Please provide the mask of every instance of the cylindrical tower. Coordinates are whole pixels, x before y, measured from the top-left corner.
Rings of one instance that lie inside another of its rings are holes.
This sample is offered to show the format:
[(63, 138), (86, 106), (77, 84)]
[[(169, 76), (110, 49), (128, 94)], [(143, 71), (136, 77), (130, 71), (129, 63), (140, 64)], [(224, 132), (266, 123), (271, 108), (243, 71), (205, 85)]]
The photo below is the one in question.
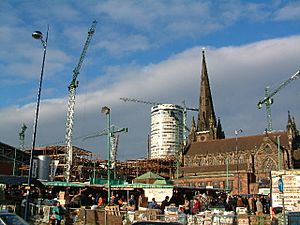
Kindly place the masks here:
[(176, 156), (180, 149), (183, 139), (183, 107), (177, 105), (171, 104), (161, 104), (151, 107), (151, 132), (150, 155), (150, 159), (161, 158), (165, 158), (171, 156)]
[(38, 158), (38, 179), (40, 180), (49, 181), (50, 169), (50, 157), (46, 155), (39, 155)]

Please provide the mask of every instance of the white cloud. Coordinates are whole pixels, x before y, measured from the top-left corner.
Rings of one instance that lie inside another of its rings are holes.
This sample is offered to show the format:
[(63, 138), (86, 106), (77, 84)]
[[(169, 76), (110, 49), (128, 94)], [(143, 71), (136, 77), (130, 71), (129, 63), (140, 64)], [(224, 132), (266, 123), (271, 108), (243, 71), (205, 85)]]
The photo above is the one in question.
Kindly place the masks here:
[(295, 2), (290, 2), (284, 6), (284, 7), (277, 10), (274, 14), (274, 19), (280, 21), (295, 20), (299, 20), (300, 6), (300, 2), (298, 1), (293, 1)]
[[(245, 43), (261, 39), (261, 36), (276, 37), (277, 31), (259, 30), (260, 25), (277, 25), (276, 21), (270, 24), (268, 20), (274, 11), (277, 19), (281, 21), (294, 18), (297, 7), (296, 3), (284, 5), (276, 1), (271, 4), (245, 3), (234, 1), (172, 1), (172, 5), (166, 1), (109, 1), (98, 3), (91, 1), (76, 1), (68, 2), (31, 0), (18, 4), (14, 2), (1, 2), (0, 38), (1, 100), (1, 104), (8, 107), (0, 109), (0, 124), (4, 129), (0, 130), (1, 141), (18, 146), (18, 132), (23, 122), (32, 128), (38, 79), (42, 57), (42, 46), (31, 38), (31, 32), (36, 29), (44, 32), (48, 23), (50, 27), (49, 41), (42, 94), (42, 100), (38, 131), (38, 144), (55, 143), (64, 139), (67, 108), (67, 89), (92, 21), (97, 18), (98, 24), (79, 77), (80, 85), (77, 91), (75, 109), (74, 137), (104, 129), (106, 125), (105, 116), (99, 112), (102, 105), (108, 105), (112, 110), (112, 120), (116, 125), (129, 127), (129, 133), (121, 137), (119, 154), (123, 159), (146, 155), (147, 147), (147, 137), (150, 127), (150, 105), (121, 102), (119, 97), (129, 97), (160, 102), (181, 104), (181, 100), (186, 100), (187, 106), (198, 107), (201, 61), (201, 45), (208, 45), (206, 55), (216, 114), (220, 117), (227, 136), (231, 136), (234, 129), (242, 128), (245, 135), (264, 131), (265, 125), (265, 112), (256, 108), (257, 100), (264, 95), (264, 88), (268, 85), (275, 87), (298, 69), (299, 44), (299, 36), (266, 40), (238, 46), (231, 43)], [(272, 108), (275, 129), (284, 129), (288, 108), (296, 116), (300, 114), (295, 100), (299, 93), (297, 86), (299, 82), (295, 81), (275, 96), (275, 102)], [(89, 150), (105, 152), (105, 137), (85, 142), (76, 139), (75, 144)], [(26, 135), (26, 145), (30, 146), (32, 129), (28, 129)], [(240, 27), (252, 23), (253, 27)], [(10, 106), (11, 102), (22, 106)], [(285, 31), (280, 31), (281, 35), (285, 36)], [(245, 34), (238, 36), (243, 29)], [(189, 112), (189, 116), (197, 115)], [(260, 32), (253, 37), (254, 32)]]
[[(146, 105), (134, 103), (125, 103), (119, 100), (120, 97), (131, 97), (146, 100), (180, 104), (182, 100), (186, 100), (189, 106), (198, 107), (201, 61), (201, 47), (196, 47), (185, 51), (157, 64), (152, 64), (146, 67), (132, 66), (128, 68), (110, 68), (111, 73), (107, 73), (103, 79), (110, 80), (110, 85), (100, 85), (92, 91), (76, 95), (74, 136), (80, 136), (104, 129), (106, 125), (105, 116), (100, 113), (100, 108), (105, 105), (111, 107), (113, 123), (121, 127), (125, 126), (129, 128), (129, 133), (121, 137), (120, 157), (126, 158), (131, 157), (145, 156), (147, 148), (147, 137), (150, 127), (150, 105)], [(261, 41), (251, 44), (237, 47), (207, 48), (206, 57), (216, 114), (221, 117), (222, 124), (227, 136), (232, 136), (234, 129), (241, 128), (245, 131), (243, 135), (262, 133), (265, 128), (265, 111), (256, 109), (256, 103), (264, 94), (264, 87), (286, 79), (298, 68), (297, 56), (300, 52), (300, 48), (296, 45), (300, 40), (300, 35), (287, 38)], [(44, 101), (41, 106), (39, 126), (39, 144), (48, 143), (54, 143), (58, 140), (64, 140), (66, 109), (66, 98)], [(11, 144), (18, 145), (16, 135), (22, 123), (31, 124), (35, 105), (34, 103), (21, 108), (9, 108), (0, 110), (0, 123), (10, 129), (2, 130), (0, 134), (3, 140)], [(287, 117), (287, 112), (290, 108), (296, 119), (300, 114), (299, 108), (293, 106), (296, 99), (299, 82), (279, 92), (275, 97), (276, 102), (272, 105), (275, 129), (284, 129)], [(76, 139), (75, 143), (95, 151), (102, 149), (102, 155), (105, 156), (105, 138), (84, 142)], [(113, 73), (117, 74), (124, 70), (123, 76), (113, 80), (109, 78)], [(26, 142), (30, 143), (30, 130), (28, 130)], [(297, 92), (289, 96), (291, 89)]]

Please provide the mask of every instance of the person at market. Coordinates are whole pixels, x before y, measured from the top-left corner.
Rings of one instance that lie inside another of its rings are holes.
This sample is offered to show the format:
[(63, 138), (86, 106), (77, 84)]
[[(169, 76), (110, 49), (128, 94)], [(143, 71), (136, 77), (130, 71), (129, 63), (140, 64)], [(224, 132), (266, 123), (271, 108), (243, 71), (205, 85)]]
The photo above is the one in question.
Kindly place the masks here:
[(193, 200), (192, 213), (194, 215), (198, 213), (199, 213), (200, 207), (200, 200), (199, 202), (198, 198), (195, 197)]
[(21, 215), (24, 219), (25, 217), (25, 211), (27, 198), (27, 194), (25, 192), (23, 195), (23, 198), (21, 202)]
[(124, 196), (122, 195), (119, 199), (117, 205), (118, 203), (119, 207), (122, 207), (124, 202)]
[(136, 208), (136, 201), (133, 194), (132, 196), (131, 194), (131, 197), (128, 203), (129, 207), (129, 210), (134, 211)]
[(163, 215), (164, 213), (165, 207), (170, 205), (169, 200), (169, 196), (166, 196), (164, 200), (162, 201), (160, 209), (161, 209), (162, 213)]
[(95, 197), (91, 194), (89, 194), (86, 200), (87, 206), (90, 206), (95, 205)]
[(72, 208), (77, 208), (81, 207), (82, 196), (80, 191), (78, 194), (74, 195), (72, 199), (70, 201), (69, 206)]
[(245, 207), (244, 201), (243, 200), (241, 196), (238, 196), (237, 200), (236, 207)]
[(113, 201), (114, 206), (115, 205), (119, 205), (119, 198), (120, 200), (118, 193), (114, 196)]
[(148, 204), (148, 208), (153, 209), (157, 209), (158, 207), (158, 205), (154, 197), (153, 199), (152, 197), (152, 201)]
[(64, 219), (65, 212), (65, 208), (61, 205), (59, 201), (56, 201), (56, 206), (54, 206), (52, 210), (52, 215), (53, 213), (51, 220), (52, 218), (52, 225), (60, 225), (62, 220)]
[(255, 208), (256, 202), (253, 196), (250, 196), (248, 199), (248, 210), (250, 214), (254, 214), (255, 212), (255, 210), (256, 206)]
[(184, 209), (184, 213), (186, 214), (190, 214), (190, 202), (187, 197), (186, 197), (184, 201), (184, 206), (183, 204)]
[(261, 216), (263, 213), (263, 205), (260, 199), (261, 198), (257, 198), (256, 205), (256, 210), (257, 208), (256, 215)]
[(105, 197), (101, 196), (98, 198), (98, 206), (104, 206), (106, 204), (106, 200)]
[(266, 214), (270, 214), (271, 200), (270, 192), (266, 198), (265, 196), (265, 202), (264, 213)]

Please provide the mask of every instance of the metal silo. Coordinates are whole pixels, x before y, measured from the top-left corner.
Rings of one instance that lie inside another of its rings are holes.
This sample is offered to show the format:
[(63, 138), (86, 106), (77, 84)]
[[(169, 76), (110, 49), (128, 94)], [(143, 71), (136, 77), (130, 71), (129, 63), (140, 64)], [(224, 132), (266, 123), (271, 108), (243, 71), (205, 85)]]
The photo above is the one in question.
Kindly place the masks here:
[(38, 156), (38, 179), (40, 180), (49, 181), (50, 169), (50, 157), (46, 155), (42, 155)]

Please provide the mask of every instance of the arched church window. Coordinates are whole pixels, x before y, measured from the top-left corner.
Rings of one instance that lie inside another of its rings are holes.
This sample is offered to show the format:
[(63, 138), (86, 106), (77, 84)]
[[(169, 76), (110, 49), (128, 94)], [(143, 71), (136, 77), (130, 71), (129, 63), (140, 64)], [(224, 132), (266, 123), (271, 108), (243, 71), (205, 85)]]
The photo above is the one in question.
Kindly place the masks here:
[(201, 159), (200, 157), (199, 162), (199, 166), (200, 166), (205, 164), (205, 162), (202, 157)]
[(187, 162), (187, 166), (192, 166), (192, 161), (190, 160), (188, 161)]
[(239, 163), (241, 164), (245, 162), (244, 157), (244, 155), (240, 155), (239, 158)]
[(272, 149), (271, 149), (270, 145), (266, 145), (264, 148), (265, 153), (270, 154), (272, 153)]
[(270, 172), (271, 170), (275, 170), (277, 169), (276, 165), (272, 159), (270, 158), (266, 158), (263, 162), (261, 170), (264, 172)]
[(217, 165), (217, 159), (214, 157), (212, 160), (212, 165)]

